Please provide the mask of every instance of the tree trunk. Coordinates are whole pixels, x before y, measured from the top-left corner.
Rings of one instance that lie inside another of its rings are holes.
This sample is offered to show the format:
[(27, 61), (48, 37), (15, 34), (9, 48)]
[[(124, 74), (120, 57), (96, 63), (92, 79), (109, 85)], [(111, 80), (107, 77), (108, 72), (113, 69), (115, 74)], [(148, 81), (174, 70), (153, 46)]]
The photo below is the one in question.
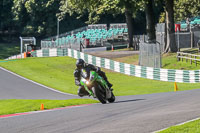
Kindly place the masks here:
[(146, 27), (148, 39), (148, 42), (156, 42), (155, 26), (154, 15), (153, 6), (153, 2), (152, 0), (148, 0), (148, 4), (147, 2), (145, 9), (146, 17)]
[(166, 26), (167, 30), (166, 28), (167, 34), (167, 41), (165, 45), (166, 45), (165, 48), (165, 52), (177, 52), (177, 48), (175, 40), (174, 22), (174, 12), (173, 8), (174, 4), (174, 0), (167, 0), (165, 1), (166, 7)]
[(129, 43), (129, 48), (133, 47), (133, 27), (132, 14), (131, 10), (129, 6), (131, 5), (127, 3), (126, 5), (125, 3), (125, 13), (126, 21), (128, 29)]

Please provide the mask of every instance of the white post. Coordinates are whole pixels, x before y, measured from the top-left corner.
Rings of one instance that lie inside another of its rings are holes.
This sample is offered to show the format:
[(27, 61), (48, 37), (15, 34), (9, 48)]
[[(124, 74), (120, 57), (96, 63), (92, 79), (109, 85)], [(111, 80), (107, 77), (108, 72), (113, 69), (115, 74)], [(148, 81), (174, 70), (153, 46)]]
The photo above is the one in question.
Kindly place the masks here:
[(59, 39), (58, 41), (59, 37), (59, 19), (57, 19), (57, 36), (58, 46), (59, 44)]
[(22, 41), (22, 37), (20, 37), (20, 49), (21, 59), (22, 57), (23, 46), (22, 42), (23, 43)]
[(34, 45), (36, 45), (36, 41), (35, 37), (33, 37), (34, 43)]

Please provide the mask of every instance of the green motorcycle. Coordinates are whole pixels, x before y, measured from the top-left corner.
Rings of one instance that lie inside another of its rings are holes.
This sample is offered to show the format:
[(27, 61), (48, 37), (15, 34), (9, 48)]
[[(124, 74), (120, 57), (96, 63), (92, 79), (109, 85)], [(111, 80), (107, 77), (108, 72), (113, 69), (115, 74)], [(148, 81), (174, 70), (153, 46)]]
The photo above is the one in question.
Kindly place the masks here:
[(111, 103), (115, 101), (115, 97), (111, 89), (110, 90), (105, 80), (94, 71), (90, 71), (90, 76), (88, 80), (84, 79), (86, 78), (81, 78), (81, 81), (80, 82), (83, 87), (84, 85), (85, 90), (89, 93), (89, 95), (94, 97), (95, 98), (96, 98), (103, 104), (107, 103), (107, 101)]

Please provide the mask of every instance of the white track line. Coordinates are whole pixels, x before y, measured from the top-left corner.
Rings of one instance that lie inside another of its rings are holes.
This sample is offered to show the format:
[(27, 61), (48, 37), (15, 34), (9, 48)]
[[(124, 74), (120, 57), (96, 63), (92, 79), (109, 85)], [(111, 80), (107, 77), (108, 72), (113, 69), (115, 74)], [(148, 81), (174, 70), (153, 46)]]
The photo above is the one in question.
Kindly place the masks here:
[(26, 78), (19, 75), (6, 69), (2, 67), (0, 67), (0, 69), (12, 74), (18, 77), (28, 81), (35, 84), (48, 89), (53, 91), (59, 93), (67, 95), (75, 96), (79, 97), (77, 95), (66, 93), (59, 91), (54, 89), (41, 84)]
[[(196, 118), (182, 123), (176, 125), (172, 125), (175, 126), (179, 126), (193, 121), (198, 120), (200, 119), (200, 117), (198, 118)], [(166, 130), (166, 129), (171, 127), (172, 126), (166, 128), (156, 131), (155, 131), (151, 133), (158, 133), (164, 130)]]

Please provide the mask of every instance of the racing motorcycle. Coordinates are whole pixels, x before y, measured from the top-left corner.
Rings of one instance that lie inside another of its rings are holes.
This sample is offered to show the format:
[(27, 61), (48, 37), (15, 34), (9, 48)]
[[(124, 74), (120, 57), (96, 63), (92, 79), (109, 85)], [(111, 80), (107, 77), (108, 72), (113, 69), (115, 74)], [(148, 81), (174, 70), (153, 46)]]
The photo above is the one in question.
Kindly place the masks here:
[(106, 81), (94, 71), (90, 71), (90, 74), (89, 79), (86, 79), (82, 77), (80, 81), (81, 85), (84, 86), (85, 90), (89, 93), (89, 96), (94, 96), (92, 97), (96, 98), (103, 104), (107, 103), (107, 101), (111, 103), (115, 101), (115, 97), (112, 91), (108, 86)]

